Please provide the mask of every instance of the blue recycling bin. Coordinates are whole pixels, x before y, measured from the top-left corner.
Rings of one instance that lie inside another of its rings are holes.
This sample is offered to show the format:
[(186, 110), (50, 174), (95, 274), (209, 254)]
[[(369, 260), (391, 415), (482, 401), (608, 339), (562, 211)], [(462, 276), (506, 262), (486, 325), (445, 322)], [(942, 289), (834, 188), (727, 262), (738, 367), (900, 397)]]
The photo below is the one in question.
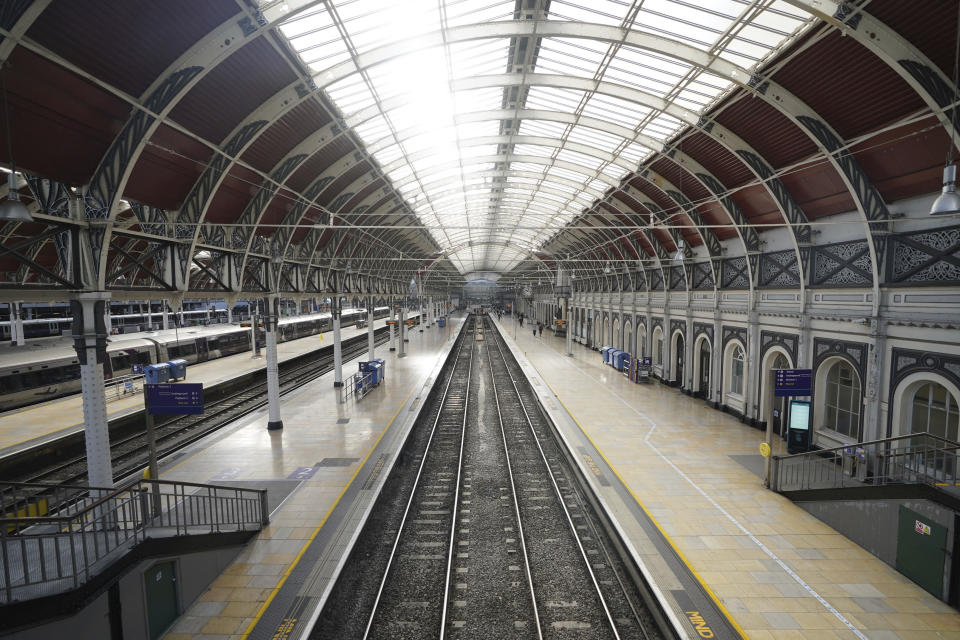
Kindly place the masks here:
[(358, 363), (359, 369), (361, 373), (369, 376), (368, 383), (371, 387), (377, 385), (382, 381), (383, 377), (384, 368), (381, 360), (372, 360)]
[(187, 361), (183, 359), (175, 359), (167, 362), (170, 368), (169, 381), (186, 379)]
[(619, 349), (610, 349), (610, 366), (615, 369), (619, 369), (620, 354), (624, 352)]
[(378, 364), (378, 383), (383, 381), (385, 378), (386, 364), (385, 359), (377, 358), (372, 361)]
[(601, 350), (602, 355), (604, 364), (610, 364), (610, 356), (613, 349), (611, 346), (604, 346)]
[(612, 359), (612, 366), (619, 371), (622, 371), (625, 363), (629, 357), (629, 354), (623, 351), (615, 350)]
[(445, 327), (445, 318), (441, 316), (437, 319), (437, 323), (438, 327)]
[(169, 363), (160, 363), (148, 365), (144, 368), (144, 379), (146, 383), (154, 384), (165, 383), (169, 381), (170, 377), (170, 367)]

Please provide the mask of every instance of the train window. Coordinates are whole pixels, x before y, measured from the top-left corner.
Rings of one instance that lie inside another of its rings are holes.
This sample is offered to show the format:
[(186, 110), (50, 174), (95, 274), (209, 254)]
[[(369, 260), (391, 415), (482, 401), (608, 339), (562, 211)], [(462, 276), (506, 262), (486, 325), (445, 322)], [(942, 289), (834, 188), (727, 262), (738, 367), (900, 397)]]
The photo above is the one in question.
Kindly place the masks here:
[(79, 364), (73, 364), (65, 368), (65, 379), (68, 380), (78, 379), (81, 377), (80, 366)]
[(8, 376), (0, 377), (0, 392), (7, 393), (11, 393), (20, 390), (22, 385), (21, 379), (19, 375), (10, 375)]

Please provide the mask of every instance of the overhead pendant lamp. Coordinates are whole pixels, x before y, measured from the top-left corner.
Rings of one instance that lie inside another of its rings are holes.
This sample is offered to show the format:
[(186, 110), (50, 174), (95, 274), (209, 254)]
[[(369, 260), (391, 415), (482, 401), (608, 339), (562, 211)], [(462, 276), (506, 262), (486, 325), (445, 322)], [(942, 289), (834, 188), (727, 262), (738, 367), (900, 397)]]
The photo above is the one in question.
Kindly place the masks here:
[(677, 248), (676, 252), (674, 256), (674, 261), (683, 261), (685, 256), (684, 255), (684, 240), (680, 238), (677, 242)]
[(610, 274), (611, 272), (611, 267), (609, 261), (608, 261), (605, 266), (604, 271), (605, 274)]
[(0, 70), (0, 79), (2, 85), (5, 131), (8, 144), (8, 153), (10, 164), (10, 172), (8, 178), (8, 196), (0, 202), (0, 220), (9, 221), (32, 222), (33, 219), (26, 206), (21, 202), (17, 187), (17, 182), (15, 166), (13, 155), (12, 132), (10, 125), (6, 86), (6, 69), (7, 63), (4, 61)]
[(957, 87), (958, 83), (958, 69), (960, 69), (960, 8), (958, 14), (957, 30), (955, 42), (954, 71), (953, 83), (954, 89), (954, 95), (953, 106), (951, 110), (951, 127), (946, 164), (943, 175), (943, 186), (941, 195), (934, 202), (930, 211), (930, 215), (938, 215), (960, 213), (960, 194), (957, 193), (956, 184), (957, 167), (954, 163), (953, 153), (956, 140), (958, 102), (960, 98), (960, 91)]

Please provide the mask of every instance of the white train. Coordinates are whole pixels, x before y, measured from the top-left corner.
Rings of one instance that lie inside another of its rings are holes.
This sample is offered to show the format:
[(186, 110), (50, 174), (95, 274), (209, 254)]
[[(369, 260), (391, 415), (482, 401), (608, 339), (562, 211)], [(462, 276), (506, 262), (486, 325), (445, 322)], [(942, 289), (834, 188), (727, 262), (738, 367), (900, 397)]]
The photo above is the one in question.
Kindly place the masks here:
[[(241, 323), (248, 325), (224, 324), (201, 327), (192, 327), (112, 337), (108, 343), (104, 374), (105, 380), (131, 374), (135, 366), (184, 358), (189, 363), (203, 362), (251, 349), (249, 323)], [(15, 349), (5, 346), (0, 353), (0, 412), (79, 392), (81, 388), (79, 363), (71, 341), (63, 339), (48, 343), (42, 348), (31, 349), (30, 345)], [(331, 316), (328, 312), (299, 317), (281, 318), (278, 329), (278, 342), (284, 342), (332, 330)], [(366, 321), (366, 309), (345, 309), (342, 313), (342, 326), (346, 327)], [(376, 307), (374, 318), (382, 318), (389, 313), (389, 307)], [(265, 344), (261, 325), (258, 344)]]

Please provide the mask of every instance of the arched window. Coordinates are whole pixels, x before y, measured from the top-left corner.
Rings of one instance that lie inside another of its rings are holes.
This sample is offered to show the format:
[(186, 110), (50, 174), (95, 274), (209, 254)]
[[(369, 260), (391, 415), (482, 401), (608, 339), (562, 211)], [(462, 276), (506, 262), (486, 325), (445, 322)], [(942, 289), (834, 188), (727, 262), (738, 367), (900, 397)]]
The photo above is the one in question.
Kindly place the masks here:
[(844, 361), (837, 361), (831, 366), (826, 378), (826, 398), (824, 406), (823, 426), (844, 435), (854, 438), (859, 437), (859, 418), (862, 401), (859, 377), (851, 365)]
[(744, 383), (744, 366), (745, 354), (742, 346), (736, 345), (731, 355), (730, 372), (730, 381), (729, 392), (738, 395), (743, 395)]
[(960, 413), (957, 401), (943, 385), (932, 381), (924, 383), (917, 387), (911, 400), (910, 409), (910, 433), (929, 433), (957, 442), (960, 428)]
[(654, 331), (654, 344), (653, 348), (654, 354), (654, 364), (659, 365), (663, 365), (663, 332), (658, 326)]

